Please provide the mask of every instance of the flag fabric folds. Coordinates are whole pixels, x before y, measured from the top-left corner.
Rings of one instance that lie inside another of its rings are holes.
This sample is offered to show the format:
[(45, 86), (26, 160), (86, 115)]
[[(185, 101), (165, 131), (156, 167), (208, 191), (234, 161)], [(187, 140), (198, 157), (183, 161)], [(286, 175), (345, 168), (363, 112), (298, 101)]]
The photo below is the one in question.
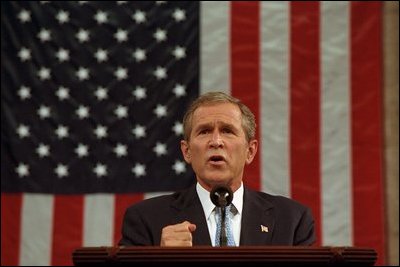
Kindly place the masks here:
[(195, 182), (194, 174), (181, 156), (178, 143), (182, 137), (182, 116), (188, 104), (201, 93), (213, 90), (224, 91), (243, 100), (256, 115), (259, 150), (255, 161), (245, 169), (244, 181), (247, 186), (273, 194), (285, 195), (311, 207), (316, 221), (317, 245), (359, 246), (375, 248), (379, 255), (378, 263), (384, 263), (385, 244), (383, 214), (382, 123), (381, 119), (382, 81), (381, 28), (382, 4), (378, 2), (149, 2), (58, 2), (43, 1), (39, 2), (2, 2), (1, 113), (2, 120), (1, 151), (1, 218), (2, 265), (70, 265), (72, 249), (82, 246), (110, 246), (118, 243), (123, 213), (128, 206), (143, 199), (184, 188)]

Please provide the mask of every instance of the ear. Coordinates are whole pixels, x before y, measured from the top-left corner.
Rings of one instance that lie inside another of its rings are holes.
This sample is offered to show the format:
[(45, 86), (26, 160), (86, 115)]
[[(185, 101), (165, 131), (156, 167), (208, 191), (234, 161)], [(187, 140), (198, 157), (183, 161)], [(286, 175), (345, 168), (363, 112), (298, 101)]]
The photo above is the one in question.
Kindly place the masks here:
[(190, 148), (188, 142), (185, 140), (181, 140), (180, 147), (181, 147), (181, 151), (185, 160), (188, 164), (191, 164), (191, 157)]
[(246, 165), (249, 165), (253, 160), (257, 152), (258, 148), (258, 141), (256, 140), (251, 140), (249, 143), (249, 145), (246, 157)]

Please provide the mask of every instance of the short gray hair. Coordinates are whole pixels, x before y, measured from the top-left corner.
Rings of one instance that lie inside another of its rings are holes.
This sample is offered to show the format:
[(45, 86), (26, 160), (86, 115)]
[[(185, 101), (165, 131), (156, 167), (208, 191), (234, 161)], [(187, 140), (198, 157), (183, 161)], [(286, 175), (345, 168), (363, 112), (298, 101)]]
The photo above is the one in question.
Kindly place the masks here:
[(184, 139), (188, 141), (192, 130), (192, 118), (194, 113), (196, 109), (202, 106), (210, 105), (218, 103), (231, 103), (236, 105), (240, 109), (242, 116), (242, 126), (246, 136), (247, 142), (255, 138), (256, 126), (255, 117), (249, 108), (238, 99), (231, 96), (225, 93), (221, 92), (209, 92), (200, 96), (195, 100), (191, 104), (187, 110), (185, 114), (183, 119)]

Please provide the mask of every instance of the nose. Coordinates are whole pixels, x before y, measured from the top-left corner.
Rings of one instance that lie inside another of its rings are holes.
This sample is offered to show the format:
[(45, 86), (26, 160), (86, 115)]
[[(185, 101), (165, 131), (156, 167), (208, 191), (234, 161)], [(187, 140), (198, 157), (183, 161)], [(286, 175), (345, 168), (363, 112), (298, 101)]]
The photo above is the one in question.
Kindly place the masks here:
[(209, 143), (210, 148), (219, 148), (223, 147), (223, 143), (224, 144), (220, 134), (218, 131), (214, 131), (211, 137), (211, 139)]

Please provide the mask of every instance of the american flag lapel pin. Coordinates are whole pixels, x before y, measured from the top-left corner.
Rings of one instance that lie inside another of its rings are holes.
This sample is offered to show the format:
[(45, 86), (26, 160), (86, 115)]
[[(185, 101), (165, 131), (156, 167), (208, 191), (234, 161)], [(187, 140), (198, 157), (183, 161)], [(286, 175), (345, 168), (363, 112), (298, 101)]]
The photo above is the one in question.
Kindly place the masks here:
[(269, 232), (269, 230), (267, 226), (261, 225), (260, 224), (261, 228), (261, 232)]

